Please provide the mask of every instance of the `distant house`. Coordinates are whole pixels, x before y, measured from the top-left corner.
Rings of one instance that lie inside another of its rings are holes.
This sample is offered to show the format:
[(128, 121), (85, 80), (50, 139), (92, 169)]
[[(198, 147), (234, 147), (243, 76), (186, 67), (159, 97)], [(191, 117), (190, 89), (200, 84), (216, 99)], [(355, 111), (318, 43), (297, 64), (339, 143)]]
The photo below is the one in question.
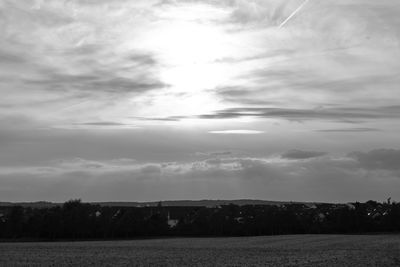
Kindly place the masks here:
[(379, 210), (375, 209), (374, 209), (366, 214), (374, 219), (376, 219), (382, 216), (382, 214)]
[(376, 212), (372, 214), (372, 218), (375, 219), (380, 217), (383, 215), (381, 213), (377, 211), (378, 212)]
[(115, 211), (115, 213), (112, 217), (112, 219), (115, 219), (120, 215), (121, 211), (119, 210), (118, 209), (116, 213)]
[(241, 216), (239, 217), (235, 217), (234, 220), (238, 223), (243, 224), (245, 222), (245, 218)]
[(175, 219), (171, 219), (170, 214), (168, 211), (167, 218), (167, 223), (170, 228), (172, 228), (176, 227), (179, 222), (179, 220)]
[(323, 213), (318, 213), (314, 218), (315, 220), (319, 222), (323, 222), (326, 218), (326, 215)]
[(313, 203), (304, 203), (305, 208), (310, 209), (317, 209), (317, 206)]

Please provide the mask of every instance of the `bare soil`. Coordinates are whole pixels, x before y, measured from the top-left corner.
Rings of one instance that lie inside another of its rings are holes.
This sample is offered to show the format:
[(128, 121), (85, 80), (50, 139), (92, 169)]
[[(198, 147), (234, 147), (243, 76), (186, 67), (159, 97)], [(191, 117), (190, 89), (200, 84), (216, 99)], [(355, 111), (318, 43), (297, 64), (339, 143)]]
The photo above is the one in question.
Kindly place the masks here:
[(52, 242), (0, 243), (0, 266), (352, 266), (400, 266), (400, 235), (289, 235), (287, 236), (244, 237), (220, 238), (184, 238), (118, 241)]

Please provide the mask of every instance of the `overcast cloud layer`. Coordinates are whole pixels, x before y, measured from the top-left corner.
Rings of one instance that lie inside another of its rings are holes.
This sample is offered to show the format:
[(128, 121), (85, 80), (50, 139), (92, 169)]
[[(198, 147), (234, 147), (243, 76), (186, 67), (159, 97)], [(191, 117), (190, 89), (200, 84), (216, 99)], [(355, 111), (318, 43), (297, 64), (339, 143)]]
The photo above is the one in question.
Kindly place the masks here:
[(76, 197), (89, 201), (223, 198), (254, 198), (275, 200), (339, 201), (400, 199), (400, 150), (398, 134), (400, 130), (400, 6), (397, 0), (311, 0), (303, 4), (303, 0), (206, 0), (202, 1), (158, 0), (120, 1), (78, 0), (64, 1), (28, 0), (14, 1), (0, 0), (0, 201), (65, 200)]

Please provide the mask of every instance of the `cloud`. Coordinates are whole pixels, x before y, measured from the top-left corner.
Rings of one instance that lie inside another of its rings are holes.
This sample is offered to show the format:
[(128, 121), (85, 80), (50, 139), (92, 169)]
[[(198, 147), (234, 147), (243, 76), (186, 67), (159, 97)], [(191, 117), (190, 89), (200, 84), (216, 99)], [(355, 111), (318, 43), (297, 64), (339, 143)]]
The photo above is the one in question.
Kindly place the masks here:
[(65, 125), (59, 125), (53, 126), (54, 128), (61, 129), (113, 129), (141, 129), (142, 127), (132, 124), (118, 122), (104, 121), (94, 121), (92, 122), (76, 123)]
[(353, 152), (348, 155), (357, 160), (362, 168), (368, 169), (387, 170), (400, 170), (400, 150), (392, 149), (378, 149), (367, 152)]
[(32, 86), (37, 86), (44, 89), (65, 91), (74, 90), (82, 92), (89, 91), (87, 92), (92, 92), (115, 93), (121, 96), (127, 93), (142, 93), (150, 90), (163, 88), (168, 85), (156, 80), (150, 80), (146, 82), (143, 78), (130, 78), (122, 77), (105, 72), (100, 72), (98, 73), (92, 73), (88, 75), (74, 75), (54, 73), (43, 78), (25, 80), (24, 82)]
[(131, 118), (137, 120), (142, 121), (158, 121), (173, 122), (178, 121), (182, 119), (185, 119), (185, 116), (172, 116), (168, 117), (161, 117), (157, 118), (151, 117), (133, 117)]
[(354, 133), (371, 132), (378, 132), (382, 130), (375, 128), (365, 128), (359, 127), (357, 128), (341, 128), (331, 129), (327, 129), (315, 130), (318, 132), (327, 132), (327, 133), (331, 132)]
[(198, 156), (217, 157), (224, 156), (230, 156), (234, 154), (232, 151), (213, 151), (211, 152), (196, 152), (195, 155)]
[(23, 56), (14, 54), (12, 53), (8, 53), (5, 51), (1, 51), (0, 49), (0, 64), (6, 65), (9, 64), (18, 64), (25, 63), (26, 61), (26, 60)]
[[(0, 106), (8, 112), (25, 113), (36, 119), (43, 119), (45, 113), (53, 115), (53, 121), (46, 121), (50, 124), (58, 124), (64, 120), (72, 121), (73, 114), (80, 113), (80, 117), (90, 118), (97, 106), (102, 106), (101, 112), (109, 115), (117, 110), (115, 103), (127, 102), (128, 98), (156, 90), (162, 90), (169, 86), (159, 79), (159, 69), (160, 63), (154, 52), (143, 46), (141, 41), (142, 29), (146, 32), (155, 1), (141, 2), (132, 1), (124, 3), (97, 2), (90, 5), (82, 1), (64, 1), (58, 2), (46, 1), (22, 2), (4, 1), (2, 5), (0, 20), (3, 26), (0, 32), (0, 75), (2, 79), (0, 86), (0, 93), (8, 96), (0, 100)], [(141, 13), (137, 16), (130, 16)]]
[(276, 200), (347, 201), (378, 199), (398, 194), (400, 182), (398, 171), (399, 150), (381, 149), (365, 153), (355, 152), (346, 156), (316, 156), (317, 152), (302, 151), (290, 154), (289, 158), (263, 157), (217, 157), (199, 161), (161, 162), (141, 162), (131, 159), (90, 160), (81, 158), (55, 160), (39, 166), (0, 167), (0, 190), (5, 199), (14, 199), (11, 194), (19, 194), (28, 186), (30, 190), (25, 196), (27, 200), (50, 199), (60, 201), (60, 198), (82, 197), (86, 200), (100, 200), (107, 192), (108, 200), (140, 200), (196, 198), (234, 198), (247, 197)]
[(75, 123), (63, 124), (54, 125), (50, 128), (52, 129), (56, 129), (75, 130), (108, 130), (129, 129), (142, 129), (142, 127), (134, 124), (106, 121), (94, 121), (92, 122)]
[(277, 108), (248, 107), (232, 108), (217, 111), (212, 114), (207, 114), (199, 115), (198, 118), (205, 119), (228, 119), (248, 117), (259, 118), (284, 119), (292, 121), (323, 120), (343, 121), (356, 120), (370, 120), (394, 118), (398, 118), (397, 107), (389, 106), (385, 106), (381, 107), (374, 107), (370, 108), (360, 107), (349, 107), (331, 108), (317, 107), (313, 109)]
[[(186, 103), (184, 94), (171, 94), (180, 90), (192, 94), (194, 99), (203, 99), (209, 106), (199, 105), (199, 118), (225, 119), (252, 116), (231, 108), (232, 103), (245, 109), (267, 105), (268, 109), (254, 111), (253, 117), (259, 118), (272, 117), (280, 119), (299, 120), (373, 119), (397, 119), (395, 112), (361, 109), (376, 99), (376, 105), (386, 106), (397, 104), (398, 99), (385, 97), (396, 95), (399, 80), (397, 55), (399, 34), (397, 17), (398, 5), (392, 0), (380, 3), (356, 0), (349, 3), (309, 3), (303, 11), (307, 14), (295, 17), (287, 26), (279, 30), (279, 26), (300, 5), (301, 1), (254, 0), (250, 1), (237, 0), (211, 1), (148, 1), (102, 2), (81, 1), (3, 2), (0, 18), (5, 26), (0, 36), (0, 61), (2, 65), (0, 91), (8, 97), (0, 101), (0, 107), (16, 110), (41, 118), (43, 113), (53, 113), (53, 120), (72, 120), (76, 112), (85, 111), (82, 115), (88, 120), (101, 108), (107, 120), (117, 118), (129, 111), (127, 116), (157, 121), (180, 121), (194, 111), (188, 108), (177, 111), (172, 103)], [(197, 60), (185, 57), (189, 65), (176, 66), (176, 60), (180, 63), (186, 40), (180, 36), (192, 28), (208, 27), (204, 38), (210, 37), (210, 30), (215, 31), (219, 37), (212, 46), (184, 52), (196, 58), (201, 50), (206, 59), (200, 70), (217, 69), (209, 74), (188, 66)], [(333, 108), (316, 111), (314, 107), (329, 105), (345, 107), (353, 105), (348, 99), (357, 99), (358, 111), (351, 112)], [(194, 78), (199, 77), (199, 72), (206, 76), (203, 80), (217, 81), (204, 86), (198, 85)], [(176, 68), (186, 71), (177, 75), (179, 82), (167, 79)], [(182, 86), (177, 86), (186, 75), (192, 78)], [(163, 32), (168, 32), (165, 39), (156, 39)]]
[(86, 170), (90, 171), (93, 170), (105, 169), (110, 166), (106, 164), (98, 161), (93, 161), (80, 158), (72, 158), (74, 159), (56, 161), (56, 168), (64, 169), (71, 169), (75, 172), (82, 172)]
[(161, 170), (161, 166), (157, 165), (146, 165), (142, 167), (140, 171), (144, 174), (151, 175), (157, 175), (161, 174), (162, 168)]
[(88, 122), (86, 123), (81, 123), (77, 125), (82, 125), (99, 126), (124, 126), (128, 124), (126, 124), (115, 122)]
[(240, 130), (227, 130), (213, 131), (209, 131), (209, 133), (213, 134), (217, 134), (238, 135), (249, 135), (260, 134), (264, 133), (264, 131), (252, 130), (247, 130), (244, 129)]
[(326, 152), (309, 151), (297, 150), (291, 150), (286, 152), (281, 155), (281, 158), (288, 159), (307, 159), (319, 157), (323, 156), (327, 154)]

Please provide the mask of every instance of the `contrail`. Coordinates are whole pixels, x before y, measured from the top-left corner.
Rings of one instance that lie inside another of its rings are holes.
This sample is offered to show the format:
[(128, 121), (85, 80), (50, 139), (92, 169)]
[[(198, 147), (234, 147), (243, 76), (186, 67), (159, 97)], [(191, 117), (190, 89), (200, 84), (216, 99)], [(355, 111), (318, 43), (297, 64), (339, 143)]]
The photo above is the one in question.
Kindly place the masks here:
[(294, 12), (279, 25), (279, 28), (281, 28), (294, 16), (306, 5), (309, 0), (305, 0)]

